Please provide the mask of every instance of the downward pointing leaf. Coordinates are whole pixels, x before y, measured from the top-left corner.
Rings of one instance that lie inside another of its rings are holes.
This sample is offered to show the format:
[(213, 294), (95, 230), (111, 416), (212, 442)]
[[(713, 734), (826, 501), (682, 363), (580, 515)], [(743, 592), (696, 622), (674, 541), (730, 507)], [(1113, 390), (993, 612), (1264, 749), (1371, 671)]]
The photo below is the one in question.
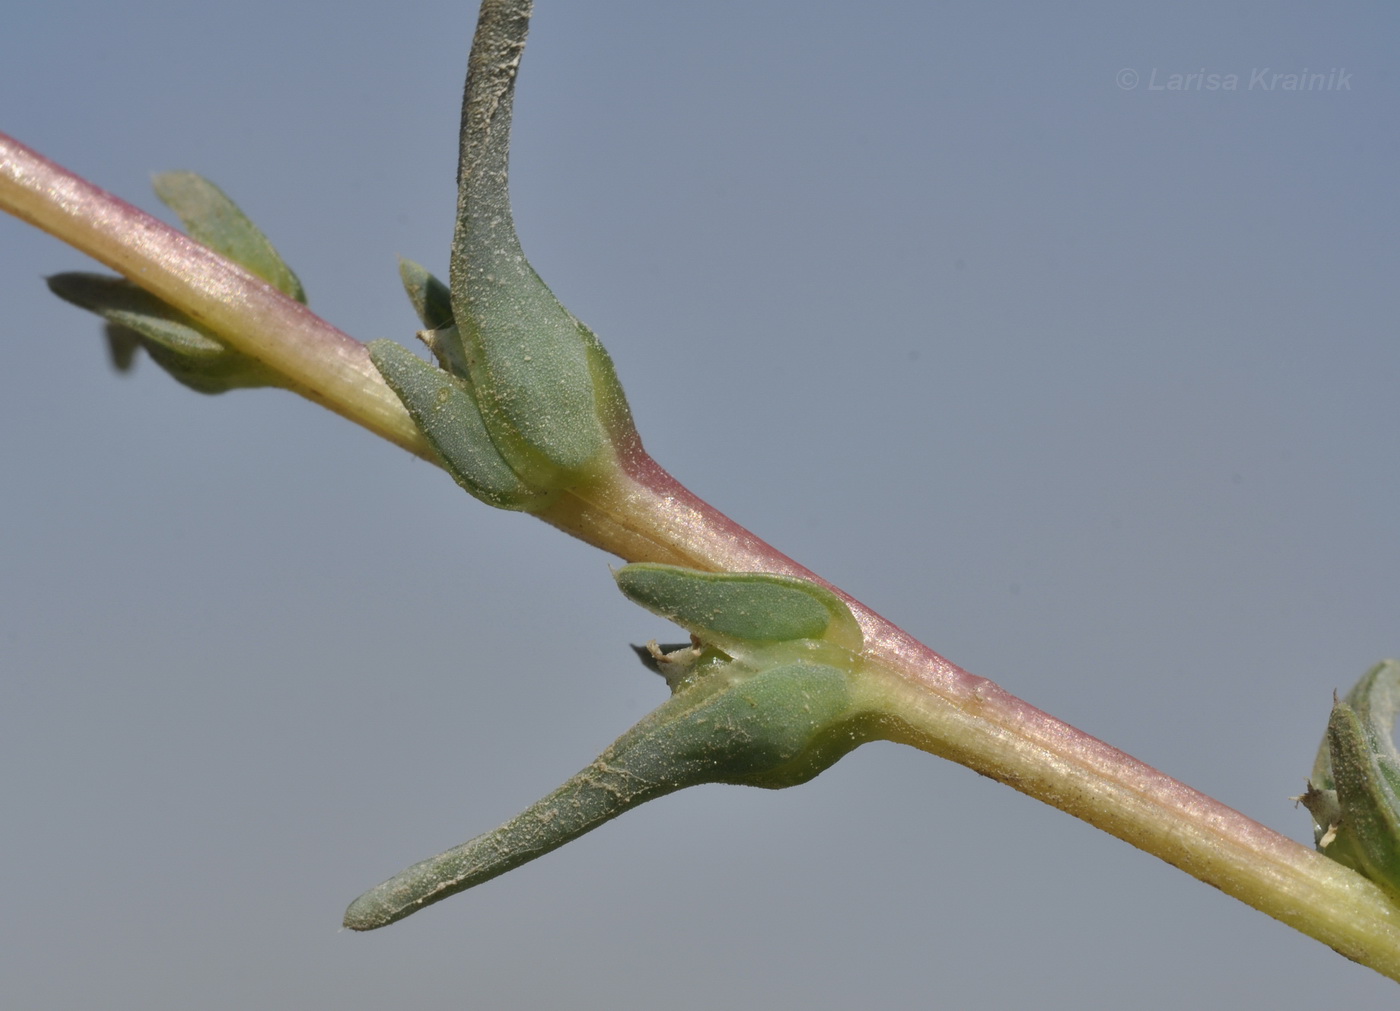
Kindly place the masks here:
[(113, 358), (119, 368), (130, 366), (129, 343), (133, 336), (145, 347), (151, 357), (177, 380), (200, 393), (217, 394), (231, 389), (284, 385), (279, 375), (254, 359), (232, 349), (199, 324), (150, 293), (121, 278), (87, 273), (65, 273), (48, 278), (49, 288), (62, 299), (101, 316), (109, 322), (108, 337), (113, 347)]
[(542, 856), (646, 801), (700, 783), (733, 783), (778, 789), (808, 781), (868, 738), (854, 725), (846, 674), (828, 665), (801, 662), (782, 664), (734, 684), (718, 671), (691, 691), (673, 697), (622, 736), (597, 759), (549, 795), (501, 827), (411, 867), (353, 901), (343, 921), (350, 929), (367, 930), (390, 924), (425, 907)]

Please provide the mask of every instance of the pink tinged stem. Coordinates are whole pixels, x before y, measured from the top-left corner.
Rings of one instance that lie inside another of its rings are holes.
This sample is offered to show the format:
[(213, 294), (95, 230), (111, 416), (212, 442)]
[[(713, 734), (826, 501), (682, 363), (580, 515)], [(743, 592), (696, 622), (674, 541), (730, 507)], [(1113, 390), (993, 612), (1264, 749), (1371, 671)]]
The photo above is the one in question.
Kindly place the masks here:
[[(838, 589), (866, 634), (866, 653), (883, 686), (887, 736), (961, 763), (1117, 836), (1392, 978), (1400, 979), (1400, 912), (1375, 885), (1348, 869), (1124, 754), (956, 666)], [(87, 253), (209, 327), (234, 347), (282, 373), (299, 392), (425, 459), (437, 461), (406, 412), (370, 363), (365, 347), (268, 285), (193, 240), (0, 134), (0, 207)], [(621, 478), (568, 493), (541, 518), (629, 561), (662, 561), (716, 571), (766, 571), (799, 576), (836, 589), (693, 495), (630, 440), (620, 448)], [(952, 825), (949, 836), (976, 831), (976, 825)]]
[(300, 393), (419, 456), (435, 459), (396, 396), (382, 381), (361, 344), (256, 277), (173, 228), (55, 164), (7, 135), (0, 134), (0, 207), (81, 250), (207, 326), (231, 346), (283, 374)]
[[(680, 547), (691, 564), (702, 568), (770, 571), (810, 579), (837, 592), (847, 602), (864, 631), (867, 655), (885, 675), (884, 708), (890, 715), (886, 737), (953, 760), (1098, 827), (1390, 977), (1400, 981), (1400, 911), (1375, 884), (1330, 859), (1023, 701), (990, 681), (963, 670), (869, 608), (790, 559), (689, 492), (638, 447), (623, 460), (632, 484), (626, 511), (657, 541)], [(976, 831), (976, 825), (950, 825), (949, 838)]]

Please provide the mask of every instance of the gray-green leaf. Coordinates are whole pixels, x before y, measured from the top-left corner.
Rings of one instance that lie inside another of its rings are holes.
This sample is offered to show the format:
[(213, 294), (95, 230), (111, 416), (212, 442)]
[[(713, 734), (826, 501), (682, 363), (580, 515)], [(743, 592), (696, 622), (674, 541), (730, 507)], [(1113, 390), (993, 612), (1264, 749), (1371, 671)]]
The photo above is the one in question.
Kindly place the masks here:
[(469, 493), (490, 505), (507, 509), (533, 511), (547, 507), (560, 493), (536, 490), (519, 477), (497, 449), (484, 424), (469, 383), (417, 357), (412, 352), (391, 340), (377, 340), (368, 344), (372, 362), (403, 403), (454, 479)]
[(215, 394), (237, 388), (276, 387), (285, 386), (278, 374), (250, 357), (228, 347), (204, 327), (145, 290), (119, 277), (86, 273), (64, 273), (47, 278), (48, 287), (62, 299), (101, 316), (109, 322), (108, 337), (117, 367), (130, 366), (129, 341), (135, 336), (159, 365), (184, 385), (202, 393)]
[[(809, 780), (866, 739), (853, 724), (848, 687), (843, 672), (830, 666), (798, 662), (779, 665), (734, 684), (725, 681), (722, 672), (710, 676), (717, 681), (673, 697), (622, 736), (598, 758), (555, 791), (497, 829), (411, 867), (356, 899), (346, 912), (345, 926), (359, 931), (381, 927), (550, 852), (641, 803), (696, 784), (718, 782), (781, 788)], [(717, 668), (729, 661), (710, 660)]]
[(597, 337), (559, 302), (525, 259), (513, 222), (508, 191), (508, 159), (515, 78), (529, 20), (529, 3), (483, 5), (471, 53), (461, 126), (457, 218), (450, 265), (451, 300), (463, 358), (471, 363), (471, 378), (485, 421), (501, 451), (521, 475), (535, 483), (566, 486), (593, 479), (614, 464), (618, 450), (636, 441), (631, 415), (610, 359)]
[(1319, 850), (1370, 878), (1400, 900), (1400, 757), (1392, 738), (1396, 717), (1400, 712), (1400, 661), (1386, 660), (1368, 671), (1343, 701), (1335, 702), (1306, 794), (1301, 798), (1314, 817)]
[(450, 291), (446, 285), (417, 262), (400, 257), (399, 268), (401, 281), (419, 319), (427, 329), (433, 330), (455, 326)]
[(862, 631), (847, 607), (836, 594), (809, 581), (765, 573), (710, 573), (669, 565), (646, 563), (626, 565), (614, 574), (621, 591), (634, 602), (673, 621), (705, 640), (720, 643), (771, 643), (805, 639), (824, 640), (857, 654), (862, 648)]
[(210, 181), (192, 172), (177, 171), (157, 174), (152, 180), (156, 194), (180, 218), (191, 237), (245, 268), (290, 297), (305, 304), (306, 296), (301, 283), (265, 236), (227, 195)]

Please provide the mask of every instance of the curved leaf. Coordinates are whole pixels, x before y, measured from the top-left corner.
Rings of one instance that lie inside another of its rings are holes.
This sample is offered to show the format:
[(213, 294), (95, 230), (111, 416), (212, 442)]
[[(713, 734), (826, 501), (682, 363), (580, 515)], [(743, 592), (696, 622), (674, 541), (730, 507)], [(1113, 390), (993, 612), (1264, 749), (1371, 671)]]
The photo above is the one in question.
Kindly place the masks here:
[(461, 344), (460, 358), (471, 363), (471, 378), (486, 423), (503, 454), (523, 477), (535, 483), (561, 486), (591, 479), (611, 466), (619, 447), (636, 439), (630, 412), (610, 359), (596, 336), (561, 305), (525, 258), (513, 223), (508, 192), (508, 160), (515, 79), (529, 21), (529, 3), (484, 4), (470, 56), (461, 127), (457, 220), (452, 247), (450, 277), (451, 299)]

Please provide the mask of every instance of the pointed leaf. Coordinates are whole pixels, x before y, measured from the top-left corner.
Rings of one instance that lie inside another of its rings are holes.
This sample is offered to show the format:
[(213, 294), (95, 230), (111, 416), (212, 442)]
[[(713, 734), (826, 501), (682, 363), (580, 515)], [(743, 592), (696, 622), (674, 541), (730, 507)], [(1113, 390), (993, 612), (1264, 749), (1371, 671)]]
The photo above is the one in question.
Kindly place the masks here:
[(371, 360), (442, 459), (447, 470), (466, 491), (490, 505), (506, 509), (534, 511), (548, 506), (559, 493), (537, 491), (521, 480), (499, 452), (486, 429), (468, 383), (423, 360), (392, 340), (378, 340), (369, 344)]
[(298, 302), (306, 303), (306, 297), (300, 281), (286, 264), (267, 238), (219, 188), (205, 178), (190, 172), (168, 172), (155, 175), (153, 182), (156, 195), (179, 216), (191, 237), (245, 268)]
[(107, 342), (112, 365), (118, 372), (128, 372), (133, 367), (136, 356), (143, 344), (141, 336), (131, 329), (115, 324), (109, 323), (103, 328)]
[(1365, 875), (1400, 899), (1400, 799), (1392, 785), (1396, 768), (1393, 745), (1378, 742), (1372, 728), (1348, 705), (1341, 703), (1334, 707), (1327, 734), (1340, 814), (1336, 835), (1344, 851)]
[(361, 896), (346, 910), (345, 925), (357, 931), (383, 926), (554, 850), (633, 807), (693, 784), (720, 782), (781, 788), (809, 780), (867, 738), (847, 727), (850, 697), (843, 672), (821, 664), (789, 663), (733, 685), (716, 673), (708, 685), (672, 698), (631, 729), (584, 770), (505, 825), (412, 867)]
[[(1400, 714), (1400, 661), (1391, 659), (1380, 662), (1366, 672), (1342, 701), (1354, 709), (1365, 723), (1373, 727), (1383, 740), (1389, 741), (1396, 719)], [(1334, 785), (1328, 740), (1325, 736), (1316, 755), (1310, 781), (1318, 789), (1332, 789)]]
[(1370, 669), (1342, 701), (1336, 702), (1309, 781), (1309, 789), (1300, 799), (1313, 816), (1318, 850), (1367, 876), (1400, 898), (1400, 760), (1392, 736), (1396, 717), (1400, 710), (1400, 661), (1387, 660)]
[(400, 258), (400, 278), (420, 320), (428, 329), (416, 334), (433, 354), (441, 368), (470, 383), (470, 368), (452, 311), (450, 293), (446, 285), (417, 263)]
[(61, 298), (101, 316), (127, 336), (136, 335), (152, 358), (181, 383), (201, 393), (216, 394), (232, 389), (284, 385), (279, 376), (252, 358), (229, 348), (204, 327), (149, 293), (124, 279), (97, 274), (67, 273), (47, 278), (48, 287)]
[(433, 330), (455, 326), (450, 293), (448, 286), (415, 261), (400, 257), (399, 266), (401, 280), (419, 319), (427, 329)]

